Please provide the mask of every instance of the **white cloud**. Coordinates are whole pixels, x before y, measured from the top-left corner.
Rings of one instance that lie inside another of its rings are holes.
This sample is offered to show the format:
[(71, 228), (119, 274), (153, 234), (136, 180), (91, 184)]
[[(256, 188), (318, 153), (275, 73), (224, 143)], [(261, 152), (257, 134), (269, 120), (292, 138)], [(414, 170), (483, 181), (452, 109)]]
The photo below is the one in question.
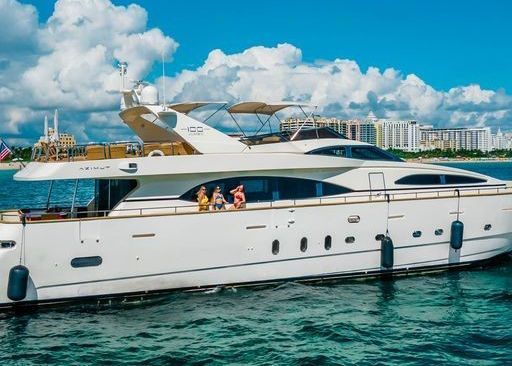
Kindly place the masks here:
[[(157, 28), (147, 29), (148, 13), (139, 5), (115, 6), (108, 0), (58, 0), (51, 18), (40, 22), (35, 7), (12, 0), (0, 0), (0, 77), (0, 135), (18, 141), (22, 135), (33, 141), (40, 132), (44, 114), (60, 108), (62, 127), (76, 134), (80, 140), (116, 140), (128, 138), (131, 133), (118, 118), (119, 94), (111, 92), (119, 89), (119, 76), (115, 66), (116, 60), (128, 61), (130, 79), (141, 79), (146, 77), (155, 62), (159, 62), (163, 50), (170, 61), (178, 46), (177, 42)], [(371, 109), (380, 117), (403, 118), (415, 118), (421, 122), (457, 126), (478, 125), (501, 126), (505, 130), (512, 127), (512, 97), (501, 90), (484, 90), (479, 85), (455, 86), (447, 91), (436, 90), (414, 74), (404, 75), (398, 70), (391, 68), (383, 70), (373, 67), (362, 70), (356, 61), (341, 58), (308, 63), (303, 61), (301, 49), (289, 44), (281, 44), (274, 47), (255, 46), (238, 53), (228, 54), (219, 49), (211, 51), (201, 66), (194, 70), (183, 70), (174, 77), (166, 79), (168, 100), (228, 100), (299, 101), (318, 105), (320, 113), (331, 116), (352, 117), (364, 117)]]
[[(108, 0), (60, 0), (56, 2), (53, 14), (44, 24), (38, 25), (36, 8), (11, 0), (0, 0), (1, 22), (0, 27), (10, 29), (7, 35), (0, 36), (0, 49), (4, 49), (21, 38), (26, 41), (25, 52), (30, 45), (31, 54), (22, 62), (11, 57), (6, 58), (0, 54), (0, 70), (4, 59), (0, 89), (0, 102), (10, 107), (0, 112), (4, 123), (0, 128), (0, 133), (12, 133), (23, 130), (21, 125), (37, 123), (42, 125), (43, 114), (56, 108), (63, 110), (64, 114), (78, 121), (91, 121), (88, 115), (94, 112), (115, 111), (119, 106), (120, 94), (113, 92), (119, 89), (120, 80), (116, 66), (116, 60), (126, 61), (130, 64), (128, 78), (139, 79), (147, 75), (155, 61), (159, 61), (163, 52), (169, 60), (178, 47), (178, 43), (157, 29), (147, 29), (147, 12), (138, 5), (116, 6)], [(83, 139), (92, 138), (104, 140), (106, 136), (81, 133)], [(126, 134), (130, 132), (125, 129), (117, 116), (119, 134)], [(24, 118), (20, 116), (27, 108), (36, 113), (33, 120), (28, 113)], [(9, 28), (12, 24), (18, 26)]]
[(436, 90), (414, 74), (404, 75), (392, 68), (382, 71), (372, 66), (364, 73), (355, 61), (342, 59), (318, 62), (310, 64), (303, 62), (301, 50), (289, 44), (281, 44), (274, 48), (254, 47), (237, 54), (226, 55), (220, 50), (215, 50), (210, 53), (203, 65), (195, 70), (184, 70), (173, 78), (167, 78), (166, 84), (170, 86), (170, 98), (180, 100), (224, 99), (229, 100), (256, 100), (273, 101), (278, 100), (303, 101), (318, 105), (324, 114), (354, 117), (362, 117), (372, 109), (380, 117), (415, 119), (420, 121), (442, 125), (486, 125), (512, 124), (509, 111), (512, 107), (512, 97), (501, 91), (483, 90), (477, 85), (455, 87), (446, 92)]

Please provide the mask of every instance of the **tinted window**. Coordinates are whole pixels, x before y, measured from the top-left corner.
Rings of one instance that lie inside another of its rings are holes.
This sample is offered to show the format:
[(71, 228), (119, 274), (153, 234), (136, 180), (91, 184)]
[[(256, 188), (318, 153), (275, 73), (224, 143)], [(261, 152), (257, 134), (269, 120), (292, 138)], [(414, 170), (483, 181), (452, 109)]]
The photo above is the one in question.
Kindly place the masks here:
[(99, 211), (107, 211), (112, 209), (137, 186), (137, 181), (130, 179), (100, 179), (96, 181), (95, 193), (96, 201), (96, 209)]
[(92, 256), (90, 257), (81, 257), (73, 258), (71, 261), (71, 266), (75, 268), (85, 267), (98, 266), (102, 263), (102, 258), (99, 256)]
[(437, 185), (441, 184), (441, 175), (429, 174), (415, 174), (417, 175), (412, 175), (401, 178), (395, 182), (395, 184), (414, 185)]
[(362, 146), (358, 147), (352, 146), (351, 149), (351, 158), (355, 159), (368, 160), (400, 160), (392, 155), (384, 151), (372, 146)]
[(313, 152), (312, 153), (312, 154), (321, 155), (325, 155), (342, 157), (346, 157), (346, 148), (342, 146), (337, 146), (339, 147), (331, 147), (317, 150)]
[(463, 184), (478, 183), (482, 183), (486, 182), (486, 180), (478, 178), (465, 176), (453, 175), (445, 175), (445, 180), (446, 184)]
[[(270, 201), (277, 200), (314, 198), (318, 197), (342, 194), (350, 191), (349, 189), (333, 184), (306, 179), (285, 177), (243, 177), (241, 178), (227, 178), (209, 182), (202, 185), (206, 186), (207, 190), (207, 196), (210, 198), (215, 187), (219, 186), (226, 200), (232, 203), (233, 197), (229, 192), (240, 184), (244, 185), (246, 200), (248, 202)], [(191, 189), (179, 198), (191, 201), (196, 201), (197, 193), (201, 185), (200, 185)]]
[(486, 182), (486, 180), (478, 178), (466, 176), (452, 175), (421, 174), (415, 174), (417, 175), (412, 175), (401, 178), (394, 183), (398, 184), (419, 185), (428, 185), (451, 184), (461, 184), (482, 183)]
[(393, 155), (374, 146), (332, 146), (328, 147), (322, 148), (308, 152), (308, 154), (333, 156), (342, 157), (365, 160), (375, 160), (400, 161), (402, 160)]

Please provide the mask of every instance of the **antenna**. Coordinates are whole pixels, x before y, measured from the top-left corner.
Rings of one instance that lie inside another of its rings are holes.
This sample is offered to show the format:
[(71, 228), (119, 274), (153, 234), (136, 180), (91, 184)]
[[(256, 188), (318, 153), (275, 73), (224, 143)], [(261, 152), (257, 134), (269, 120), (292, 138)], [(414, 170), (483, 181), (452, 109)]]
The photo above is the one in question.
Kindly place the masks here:
[(45, 115), (44, 122), (44, 141), (45, 143), (49, 143), (49, 138), (48, 123), (48, 119), (47, 115)]
[(119, 73), (121, 77), (121, 92), (125, 90), (125, 76), (127, 72), (127, 63), (125, 62), (121, 62), (118, 64), (119, 72)]
[(163, 105), (164, 111), (166, 108), (166, 92), (165, 73), (165, 60), (164, 56), (165, 50), (162, 53), (162, 71), (163, 89)]

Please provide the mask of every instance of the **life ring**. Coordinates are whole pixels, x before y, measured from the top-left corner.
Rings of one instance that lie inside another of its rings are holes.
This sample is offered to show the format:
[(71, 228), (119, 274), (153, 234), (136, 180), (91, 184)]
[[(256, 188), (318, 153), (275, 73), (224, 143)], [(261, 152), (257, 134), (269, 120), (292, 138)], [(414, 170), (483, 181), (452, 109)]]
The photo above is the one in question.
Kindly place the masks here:
[(166, 155), (160, 150), (152, 150), (148, 155), (148, 157), (162, 156)]

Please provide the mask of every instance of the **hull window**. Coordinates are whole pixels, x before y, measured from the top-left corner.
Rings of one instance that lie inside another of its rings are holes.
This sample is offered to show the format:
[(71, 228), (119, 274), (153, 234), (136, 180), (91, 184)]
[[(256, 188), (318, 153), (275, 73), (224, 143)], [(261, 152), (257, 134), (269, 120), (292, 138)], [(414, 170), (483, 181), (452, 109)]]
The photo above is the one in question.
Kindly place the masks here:
[(329, 235), (325, 237), (324, 244), (325, 250), (330, 250), (332, 246), (332, 237)]
[(465, 184), (484, 183), (487, 181), (484, 179), (467, 176), (449, 175), (427, 174), (416, 174), (400, 178), (394, 183), (400, 185), (432, 185), (455, 184)]
[(348, 244), (351, 244), (355, 242), (355, 237), (351, 236), (345, 238), (345, 242)]
[(254, 177), (226, 178), (201, 184), (184, 193), (179, 199), (190, 201), (196, 201), (198, 192), (201, 186), (205, 186), (207, 190), (207, 196), (211, 197), (215, 188), (220, 186), (221, 192), (229, 203), (233, 203), (233, 197), (230, 193), (230, 191), (240, 185), (243, 185), (247, 202), (260, 202), (280, 200), (284, 200), (303, 199), (337, 195), (351, 192), (351, 190), (341, 186), (329, 183), (307, 179), (287, 177), (279, 177), (258, 176)]
[(102, 257), (98, 256), (92, 256), (90, 257), (81, 257), (73, 258), (71, 261), (71, 266), (74, 268), (89, 267), (98, 266), (102, 264)]
[(300, 249), (302, 252), (306, 252), (307, 248), (307, 238), (305, 237), (303, 237), (300, 242)]
[(422, 233), (421, 231), (414, 231), (412, 235), (414, 238), (418, 238), (421, 237)]
[(280, 244), (278, 240), (274, 240), (272, 243), (272, 254), (277, 255), (279, 252), (279, 248)]

